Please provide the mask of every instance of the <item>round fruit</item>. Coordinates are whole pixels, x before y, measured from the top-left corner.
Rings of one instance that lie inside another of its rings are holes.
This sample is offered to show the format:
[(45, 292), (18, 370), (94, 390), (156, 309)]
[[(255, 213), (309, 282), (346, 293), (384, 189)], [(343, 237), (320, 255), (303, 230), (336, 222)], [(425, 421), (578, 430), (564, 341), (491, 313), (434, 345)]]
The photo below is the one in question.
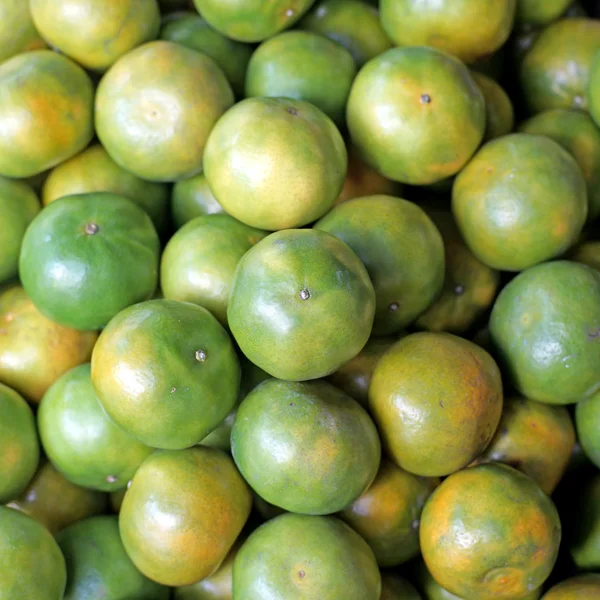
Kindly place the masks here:
[(376, 310), (373, 328), (374, 333), (380, 335), (395, 333), (412, 323), (421, 313), (429, 307), (441, 291), (444, 280), (444, 254), (443, 241), (437, 227), (419, 206), (403, 199), (381, 195), (353, 199), (337, 206), (315, 224), (315, 228), (330, 233), (345, 242), (357, 255), (366, 267), (376, 293)]
[(490, 320), (490, 332), (495, 346), (515, 389), (529, 399), (555, 404), (573, 403), (590, 396), (600, 389), (600, 277), (600, 273), (585, 265), (567, 261), (555, 261), (536, 266), (518, 275), (503, 289), (495, 303)]
[(466, 243), (477, 258), (492, 268), (511, 271), (518, 271), (564, 253), (577, 239), (587, 218), (587, 196), (585, 180), (574, 158), (557, 143), (547, 137), (520, 133), (508, 135), (490, 142), (481, 149), (455, 180), (452, 192), (452, 211)]
[(423, 510), (420, 531), (421, 550), (427, 567), (438, 583), (453, 593), (466, 598), (519, 598), (536, 589), (546, 580), (556, 561), (561, 535), (561, 527), (557, 511), (551, 499), (527, 476), (506, 465), (489, 464), (469, 468), (458, 472), (445, 479), (429, 498)]
[(64, 327), (49, 320), (39, 312), (21, 286), (12, 286), (0, 292), (0, 331), (0, 381), (13, 388), (31, 402), (38, 403), (53, 382), (70, 369), (90, 359), (93, 347), (98, 337), (96, 332), (76, 330)]
[(351, 89), (347, 109), (347, 122), (352, 141), (367, 162), (389, 179), (416, 185), (433, 184), (457, 173), (471, 157), (482, 140), (485, 128), (485, 103), (482, 94), (467, 69), (459, 60), (433, 48), (416, 47), (390, 49), (372, 60), (360, 70)]
[(161, 261), (160, 285), (165, 298), (195, 303), (209, 310), (223, 325), (227, 325), (227, 305), (237, 264), (244, 254), (255, 244), (266, 236), (265, 232), (248, 226), (225, 214), (214, 214), (195, 218), (176, 232), (165, 247)]
[(514, 111), (511, 100), (506, 92), (496, 81), (484, 74), (472, 71), (472, 76), (481, 91), (485, 101), (486, 111), (486, 127), (484, 135), (484, 141), (486, 141), (509, 134), (512, 130), (514, 126)]
[(568, 18), (552, 24), (542, 31), (529, 52), (524, 56), (520, 71), (521, 84), (526, 101), (532, 113), (558, 108), (588, 109), (587, 91), (591, 64), (595, 54), (600, 48), (600, 23), (594, 19)]
[(588, 220), (591, 221), (600, 215), (600, 131), (588, 114), (578, 110), (564, 109), (557, 109), (543, 112), (531, 118), (520, 125), (519, 130), (526, 133), (546, 136), (554, 140), (573, 155), (581, 170), (587, 185), (588, 207)]
[(297, 26), (301, 29), (318, 33), (340, 44), (349, 51), (359, 69), (365, 63), (390, 48), (392, 44), (382, 26), (377, 9), (360, 0), (319, 0)]
[(600, 391), (591, 396), (578, 402), (575, 411), (577, 434), (579, 442), (587, 457), (600, 469)]
[(185, 224), (198, 216), (223, 213), (224, 209), (215, 198), (203, 173), (197, 176), (177, 182), (173, 187), (171, 203), (171, 209), (173, 221), (176, 228), (180, 228)]
[(421, 597), (414, 586), (407, 580), (395, 575), (387, 574), (382, 576), (382, 588), (380, 600), (421, 600)]
[(220, 451), (202, 447), (195, 447), (180, 451), (159, 451), (147, 458), (134, 477), (123, 501), (119, 518), (121, 538), (129, 556), (140, 571), (150, 578), (164, 585), (177, 586), (190, 585), (213, 574), (226, 557), (245, 524), (251, 509), (251, 493), (229, 457)]
[(15, 56), (0, 64), (0, 111), (4, 125), (0, 131), (0, 175), (16, 178), (30, 177), (48, 169), (73, 156), (85, 148), (93, 136), (93, 87), (90, 79), (83, 69), (66, 57), (49, 50), (39, 50)]
[(96, 192), (109, 192), (128, 198), (147, 212), (158, 231), (163, 231), (166, 225), (168, 208), (168, 187), (162, 184), (144, 181), (116, 164), (100, 144), (96, 144), (69, 160), (64, 162), (53, 169), (44, 183), (42, 193), (42, 203), (46, 205), (63, 196)]
[(587, 241), (575, 246), (568, 255), (569, 259), (578, 262), (588, 265), (598, 271), (600, 271), (600, 241)]
[(0, 413), (2, 417), (0, 424), (0, 503), (5, 503), (14, 499), (23, 492), (33, 477), (38, 465), (39, 457), (39, 446), (34, 415), (26, 402), (17, 392), (5, 385), (0, 384)]
[(388, 454), (397, 465), (411, 473), (424, 476), (443, 476), (465, 467), (484, 450), (492, 438), (499, 422), (502, 408), (502, 386), (500, 372), (492, 357), (483, 349), (469, 341), (449, 334), (424, 332), (410, 335), (397, 342), (379, 361), (375, 369), (369, 392), (370, 408)]
[(107, 506), (106, 494), (74, 485), (66, 479), (56, 470), (50, 462), (45, 461), (40, 468), (22, 495), (6, 505), (20, 511), (40, 522), (54, 535), (70, 524), (91, 516), (104, 513)]
[(98, 137), (112, 159), (125, 169), (142, 178), (152, 181), (170, 181), (193, 176), (201, 171), (205, 145), (211, 130), (218, 119), (234, 102), (233, 92), (222, 71), (211, 58), (174, 42), (156, 41), (142, 45), (119, 59), (101, 80), (96, 94), (95, 121)]
[(233, 592), (232, 573), (234, 560), (239, 550), (240, 543), (236, 542), (225, 559), (216, 571), (211, 575), (190, 586), (185, 586), (174, 589), (173, 600), (231, 600)]
[(444, 242), (445, 268), (445, 276), (442, 290), (435, 301), (416, 321), (417, 327), (431, 331), (446, 331), (457, 334), (464, 334), (471, 326), (493, 303), (500, 281), (499, 273), (479, 261), (465, 244), (449, 212), (432, 210), (427, 212), (439, 230)]
[(35, 25), (45, 39), (54, 48), (73, 59), (87, 69), (103, 71), (109, 67), (120, 57), (139, 45), (157, 37), (160, 24), (160, 14), (157, 0), (30, 0), (30, 10)]
[[(348, 148), (348, 167), (344, 184), (342, 189), (336, 201), (336, 205), (355, 198), (366, 196), (379, 195), (401, 196), (402, 186), (396, 182), (387, 179), (363, 161), (354, 147), (351, 144)], [(355, 0), (357, 1), (362, 3), (362, 0)]]
[(62, 600), (66, 584), (66, 572), (65, 561), (58, 545), (48, 530), (37, 521), (13, 509), (0, 506), (0, 535), (5, 550), (0, 554), (0, 599), (5, 600), (25, 599), (30, 600)]
[(371, 337), (365, 346), (355, 357), (351, 359), (327, 378), (331, 383), (348, 394), (366, 408), (368, 407), (368, 393), (375, 368), (379, 360), (396, 341), (395, 337)]
[(273, 377), (289, 380), (303, 380), (319, 378), (330, 374), (359, 353), (370, 337), (375, 309), (375, 292), (364, 265), (346, 244), (328, 233), (317, 230), (283, 230), (268, 236), (248, 251), (238, 263), (228, 307), (228, 320), (232, 333), (241, 349), (250, 360)]
[(84, 487), (109, 492), (125, 487), (139, 466), (153, 450), (133, 439), (107, 417), (93, 389), (90, 377), (90, 364), (86, 363), (71, 370), (58, 379), (44, 395), (37, 414), (39, 432), (44, 449), (49, 459), (71, 482)]
[(197, 443), (220, 424), (236, 403), (240, 377), (240, 369), (233, 345), (227, 333), (214, 317), (204, 308), (188, 303), (162, 299), (157, 299), (135, 305), (119, 313), (102, 332), (92, 355), (91, 371), (92, 383), (103, 407), (110, 418), (128, 433), (146, 445), (157, 448), (179, 449), (189, 447)]
[(476, 463), (494, 461), (510, 465), (532, 478), (548, 494), (552, 493), (565, 472), (575, 445), (575, 430), (570, 416), (565, 407), (547, 405), (522, 398), (512, 397), (504, 400), (502, 416), (495, 436), (482, 454), (476, 459)]
[(149, 216), (131, 201), (115, 194), (100, 192), (65, 197), (47, 206), (33, 221), (24, 236), (19, 263), (19, 272), (24, 289), (42, 314), (60, 324), (82, 330), (100, 329), (121, 310), (134, 303), (147, 299), (154, 294), (158, 278), (159, 238)]
[(34, 25), (32, 20), (29, 8), (29, 3), (21, 0), (4, 0), (0, 6), (0, 63), (15, 55), (34, 50), (45, 48), (46, 44), (39, 34)]
[(203, 19), (199, 15), (191, 13), (183, 13), (164, 23), (160, 35), (161, 39), (175, 42), (211, 57), (221, 69), (227, 78), (234, 92), (238, 95), (243, 95), (247, 67), (252, 53), (252, 47), (246, 44), (240, 43), (226, 37), (214, 29)]
[(381, 447), (375, 426), (365, 410), (350, 397), (330, 384), (320, 381), (298, 383), (271, 379), (257, 386), (240, 404), (232, 430), (231, 439), (232, 453), (237, 466), (246, 481), (266, 501), (291, 512), (309, 514), (328, 514), (340, 511), (359, 497), (372, 483), (377, 473), (381, 454)]
[(600, 475), (596, 474), (586, 481), (573, 497), (575, 504), (573, 511), (573, 517), (569, 533), (568, 546), (571, 557), (577, 568), (582, 571), (600, 570)]
[(285, 229), (303, 226), (319, 218), (331, 208), (342, 189), (347, 167), (347, 153), (341, 134), (332, 121), (317, 108), (306, 101), (280, 98), (249, 98), (237, 104), (215, 126), (207, 143), (204, 161), (205, 176), (216, 198), (226, 212), (244, 223), (265, 230)]
[(344, 123), (346, 105), (351, 86), (356, 74), (356, 66), (351, 54), (339, 44), (319, 34), (305, 31), (288, 31), (280, 34), (262, 43), (252, 56), (248, 68), (245, 87), (245, 97), (259, 96), (292, 98), (308, 101), (320, 109), (335, 122), (340, 125)]
[(89, 598), (100, 598), (107, 600), (118, 600), (124, 598), (134, 598), (138, 600), (167, 600), (170, 596), (170, 590), (150, 580), (140, 573), (127, 554), (120, 537), (118, 520), (117, 516), (96, 516), (78, 522), (69, 526), (58, 535), (57, 541), (64, 555), (67, 567), (67, 583), (64, 600), (85, 600)]
[(600, 597), (600, 574), (594, 573), (588, 573), (575, 576), (565, 580), (551, 588), (542, 598), (542, 600), (590, 600), (594, 598)]
[(422, 509), (427, 498), (439, 482), (435, 479), (427, 479), (413, 475), (401, 469), (387, 459), (383, 459), (377, 476), (370, 487), (358, 498), (340, 513), (341, 518), (366, 540), (372, 549), (379, 565), (383, 567), (396, 566), (409, 560), (419, 554), (419, 523)]
[(515, 11), (515, 0), (501, 0), (485, 4), (471, 0), (446, 0), (424, 3), (420, 0), (381, 0), (380, 5), (381, 20), (385, 30), (394, 43), (399, 46), (431, 46), (449, 53), (468, 63), (489, 55), (502, 46), (507, 39), (512, 29)]
[(283, 598), (290, 600), (380, 600), (381, 578), (373, 553), (366, 542), (348, 526), (335, 517), (330, 517), (284, 514), (267, 522), (253, 532), (237, 554), (233, 569), (233, 587), (234, 597), (246, 600), (264, 600), (268, 598)]
[(518, 23), (542, 27), (547, 25), (558, 18), (565, 13), (570, 4), (572, 4), (572, 0), (545, 0), (543, 3), (538, 0), (517, 0), (516, 5), (517, 6), (515, 18)]
[(18, 260), (22, 241), (26, 228), (40, 210), (40, 203), (36, 194), (27, 183), (8, 179), (0, 176), (0, 229), (2, 233), (0, 239), (0, 283), (4, 283), (16, 277), (18, 273)]
[(260, 0), (193, 0), (198, 11), (212, 27), (231, 39), (246, 42), (258, 42), (271, 37), (284, 29), (291, 27), (309, 8), (315, 0), (271, 0), (267, 2)]

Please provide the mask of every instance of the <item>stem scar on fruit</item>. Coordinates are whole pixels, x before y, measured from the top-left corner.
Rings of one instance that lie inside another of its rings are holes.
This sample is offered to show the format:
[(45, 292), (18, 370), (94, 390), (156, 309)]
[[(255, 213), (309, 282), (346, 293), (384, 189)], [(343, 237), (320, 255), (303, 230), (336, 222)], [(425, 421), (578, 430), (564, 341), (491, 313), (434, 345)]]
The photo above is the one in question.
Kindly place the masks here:
[(195, 352), (195, 357), (197, 361), (201, 362), (205, 362), (207, 358), (207, 355), (205, 351), (201, 349), (200, 349)]
[(308, 300), (311, 296), (310, 292), (308, 289), (304, 288), (298, 293), (299, 298), (304, 301), (304, 300)]
[(94, 235), (99, 231), (99, 227), (96, 223), (92, 222), (90, 222), (86, 224), (85, 229), (85, 233), (89, 235)]

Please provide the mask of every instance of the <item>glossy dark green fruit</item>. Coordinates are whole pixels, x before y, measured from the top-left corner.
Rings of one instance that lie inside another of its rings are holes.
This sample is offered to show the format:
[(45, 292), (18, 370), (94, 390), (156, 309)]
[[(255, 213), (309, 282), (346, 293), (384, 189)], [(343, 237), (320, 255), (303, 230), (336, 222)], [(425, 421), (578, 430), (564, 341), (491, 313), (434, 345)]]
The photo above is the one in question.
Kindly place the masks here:
[(103, 407), (111, 419), (131, 435), (146, 445), (158, 448), (180, 449), (192, 446), (200, 441), (221, 423), (236, 403), (240, 378), (240, 366), (232, 343), (226, 331), (207, 310), (194, 304), (164, 299), (158, 299), (135, 305), (123, 311), (113, 319), (102, 333), (92, 353), (91, 371), (92, 383)]
[(112, 600), (132, 599), (139, 600), (168, 600), (171, 590), (146, 578), (135, 566), (127, 554), (120, 537), (117, 516), (95, 516), (68, 526), (56, 538), (65, 558), (67, 567), (67, 584), (64, 600), (89, 600), (93, 599)]
[(499, 359), (514, 387), (527, 398), (552, 404), (565, 404), (574, 403), (590, 396), (600, 389), (600, 273), (588, 266), (570, 261), (554, 261), (535, 266), (518, 275), (503, 289), (494, 305), (490, 320), (490, 333)]
[(40, 404), (37, 415), (39, 432), (45, 452), (51, 461), (64, 476), (76, 485), (107, 492), (124, 488), (144, 459), (151, 453), (152, 449), (138, 442), (110, 420), (104, 411), (91, 383), (90, 364), (86, 363), (67, 372), (56, 381), (45, 394)]
[(62, 600), (67, 578), (65, 560), (59, 547), (52, 535), (41, 523), (16, 510), (0, 506), (0, 538), (2, 539), (3, 551), (0, 555), (0, 600)]
[(5, 503), (16, 498), (23, 492), (33, 477), (38, 466), (40, 451), (34, 416), (31, 409), (23, 397), (11, 388), (0, 383), (0, 503)]
[(376, 310), (373, 330), (376, 335), (394, 334), (411, 323), (431, 305), (441, 291), (444, 280), (444, 248), (442, 238), (438, 230), (427, 214), (417, 205), (408, 201), (390, 196), (378, 195), (349, 200), (337, 206), (315, 224), (315, 228), (330, 233), (345, 242), (357, 255), (366, 267), (376, 293)]
[(244, 478), (257, 493), (268, 502), (291, 512), (307, 514), (329, 514), (339, 511), (358, 498), (369, 486), (377, 474), (381, 453), (381, 447), (375, 426), (368, 414), (357, 402), (330, 384), (321, 381), (303, 382), (289, 382), (270, 379), (257, 386), (240, 404), (232, 430), (231, 440), (233, 457)]
[(575, 411), (575, 419), (578, 439), (583, 450), (588, 458), (600, 469), (600, 391), (595, 394), (577, 403)]
[(278, 599), (299, 600), (380, 600), (381, 578), (373, 553), (365, 541), (349, 527), (337, 518), (331, 517), (296, 515), (288, 513), (272, 519), (253, 532), (237, 554), (233, 569), (233, 591), (235, 600), (273, 600)]
[(150, 298), (154, 293), (158, 278), (159, 239), (150, 217), (139, 207), (126, 198), (109, 193), (92, 193), (65, 197), (50, 204), (33, 220), (24, 237), (19, 264), (19, 271), (23, 287), (41, 313), (60, 324), (77, 329), (90, 330), (102, 328), (120, 311), (130, 305)]
[(274, 377), (290, 380), (303, 380), (319, 378), (332, 373), (361, 351), (370, 336), (375, 310), (375, 293), (366, 269), (358, 257), (344, 242), (325, 232), (311, 229), (281, 231), (268, 236), (247, 252), (238, 264), (228, 307), (228, 322), (234, 337), (243, 352), (251, 361)]
[(164, 249), (161, 261), (160, 286), (165, 298), (195, 303), (209, 310), (223, 325), (227, 325), (227, 306), (236, 267), (240, 259), (252, 246), (265, 237), (267, 233), (240, 222), (227, 214), (215, 214), (198, 217), (186, 224), (174, 234)]
[(174, 224), (176, 228), (180, 228), (186, 223), (199, 216), (212, 214), (216, 214), (225, 212), (223, 208), (215, 198), (203, 173), (197, 176), (179, 181), (173, 187), (171, 205), (171, 211)]

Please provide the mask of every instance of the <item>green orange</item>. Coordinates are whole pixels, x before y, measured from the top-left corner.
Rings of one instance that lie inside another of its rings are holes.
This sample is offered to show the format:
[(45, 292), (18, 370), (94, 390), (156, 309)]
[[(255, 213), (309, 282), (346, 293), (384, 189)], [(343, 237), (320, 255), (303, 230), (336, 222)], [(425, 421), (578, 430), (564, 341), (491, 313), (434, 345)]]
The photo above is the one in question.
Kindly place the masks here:
[(107, 499), (106, 494), (78, 486), (70, 482), (54, 468), (50, 461), (44, 461), (27, 487), (22, 494), (7, 505), (11, 508), (21, 511), (41, 523), (54, 535), (72, 523), (105, 512), (107, 505)]
[(203, 19), (197, 14), (184, 12), (180, 14), (176, 13), (173, 18), (164, 23), (160, 33), (160, 38), (181, 44), (206, 55), (213, 59), (223, 71), (236, 94), (241, 95), (243, 94), (245, 80), (248, 63), (252, 54), (252, 46), (230, 39), (214, 29)]
[(93, 137), (93, 84), (84, 70), (68, 58), (50, 50), (38, 50), (17, 55), (0, 64), (0, 110), (3, 122), (10, 123), (10, 127), (4, 126), (0, 135), (0, 175), (16, 178), (30, 177), (53, 167), (84, 149)]
[(484, 450), (492, 438), (499, 422), (502, 408), (502, 386), (499, 369), (493, 359), (486, 351), (465, 339), (448, 334), (423, 332), (404, 337), (385, 353), (376, 366), (369, 391), (369, 405), (388, 455), (397, 465), (410, 473), (425, 476), (438, 476), (447, 475), (467, 465)]
[(493, 302), (500, 283), (499, 273), (478, 260), (465, 244), (449, 211), (427, 209), (427, 212), (441, 233), (444, 243), (445, 265), (445, 276), (442, 291), (428, 309), (419, 316), (415, 323), (418, 328), (430, 331), (445, 331), (457, 334), (464, 334), (478, 318), (482, 316)]
[(323, 231), (312, 229), (298, 229), (277, 232), (266, 237), (247, 252), (238, 264), (228, 305), (228, 320), (232, 333), (243, 353), (255, 364), (274, 377), (290, 380), (307, 380), (329, 375), (361, 351), (370, 336), (375, 310), (375, 294), (366, 269), (354, 252), (341, 240)]
[(227, 325), (227, 306), (236, 267), (243, 255), (255, 244), (266, 236), (266, 232), (248, 226), (225, 214), (214, 214), (198, 217), (187, 223), (175, 233), (166, 246), (161, 259), (160, 284), (165, 298), (195, 303), (208, 309), (223, 325)]
[(23, 239), (19, 263), (19, 271), (23, 287), (42, 314), (62, 325), (83, 330), (101, 329), (121, 310), (132, 304), (148, 299), (154, 294), (158, 278), (159, 238), (149, 216), (139, 207), (125, 197), (105, 192), (67, 196), (48, 205), (32, 222)]
[(458, 596), (469, 598), (519, 598), (540, 587), (549, 575), (556, 561), (561, 535), (561, 527), (558, 514), (552, 501), (532, 479), (510, 467), (497, 463), (467, 468), (446, 478), (429, 498), (423, 509), (420, 532), (421, 551), (428, 569), (440, 585)]
[(214, 196), (203, 173), (202, 173), (191, 178), (178, 181), (173, 187), (171, 201), (171, 211), (173, 222), (176, 228), (180, 228), (185, 224), (198, 216), (223, 213), (224, 209), (219, 203)]
[(529, 399), (552, 404), (565, 404), (574, 403), (592, 395), (600, 389), (600, 373), (597, 368), (600, 363), (600, 273), (585, 265), (568, 261), (555, 261), (538, 265), (520, 274), (504, 287), (495, 303), (490, 319), (490, 333), (499, 359), (515, 389)]
[(101, 145), (95, 144), (76, 156), (60, 164), (50, 172), (42, 187), (42, 201), (45, 206), (63, 196), (96, 192), (109, 192), (126, 197), (145, 210), (151, 218), (158, 231), (163, 231), (167, 224), (168, 204), (168, 187), (159, 183), (144, 181), (121, 167), (113, 161)]
[(574, 576), (562, 581), (551, 588), (542, 598), (542, 600), (588, 600), (600, 596), (600, 574), (594, 573), (588, 573)]
[(582, 571), (598, 571), (600, 567), (600, 475), (595, 473), (579, 487), (573, 497), (574, 503), (572, 507), (573, 515), (570, 524), (569, 534), (567, 542), (570, 555), (577, 568)]
[(15, 391), (4, 384), (0, 384), (0, 412), (2, 416), (0, 423), (0, 503), (5, 503), (16, 498), (25, 490), (34, 475), (38, 465), (40, 451), (34, 416), (26, 401)]
[(543, 3), (538, 0), (517, 0), (516, 4), (517, 6), (515, 19), (517, 23), (543, 27), (548, 24), (557, 19), (567, 11), (568, 7), (572, 4), (572, 0), (545, 0)]
[(70, 525), (57, 536), (57, 541), (64, 555), (67, 567), (67, 584), (64, 600), (85, 600), (89, 598), (101, 598), (105, 600), (117, 600), (121, 598), (135, 598), (135, 600), (167, 600), (170, 596), (170, 590), (147, 578), (136, 568), (127, 554), (120, 537), (118, 520), (117, 516), (94, 516)]
[(455, 56), (466, 63), (470, 63), (479, 58), (488, 56), (502, 46), (507, 39), (512, 29), (515, 11), (515, 0), (502, 0), (487, 4), (465, 0), (446, 0), (424, 3), (419, 0), (381, 0), (380, 5), (381, 18), (384, 29), (397, 46), (432, 46)]
[(380, 600), (381, 586), (381, 577), (373, 554), (367, 543), (347, 525), (335, 517), (310, 516), (287, 513), (268, 521), (253, 532), (237, 554), (233, 569), (233, 596), (245, 600), (262, 600), (278, 598), (295, 600)]
[(304, 382), (290, 382), (270, 379), (257, 386), (239, 405), (231, 434), (231, 449), (236, 464), (247, 483), (266, 501), (291, 512), (307, 514), (330, 514), (343, 509), (364, 493), (376, 476), (381, 454), (381, 447), (375, 426), (367, 413), (357, 402), (330, 384), (322, 381)]
[(575, 417), (578, 439), (581, 446), (587, 457), (600, 469), (600, 391), (589, 397), (578, 402), (575, 411)]
[(585, 264), (599, 271), (600, 271), (600, 241), (595, 241), (585, 241), (582, 243), (575, 246), (568, 255), (569, 259), (578, 262)]
[(233, 563), (241, 545), (239, 539), (233, 546), (225, 559), (213, 574), (192, 585), (175, 588), (173, 596), (174, 600), (232, 600), (233, 574)]
[(5, 0), (0, 8), (0, 63), (13, 56), (25, 52), (45, 48), (46, 44), (34, 26), (29, 8), (29, 3), (21, 0)]
[(404, 563), (419, 554), (419, 524), (422, 510), (426, 500), (440, 480), (432, 478), (425, 478), (413, 475), (403, 470), (387, 459), (383, 459), (376, 478), (367, 490), (340, 513), (341, 518), (366, 540), (372, 549), (380, 567), (390, 567)]
[(271, 0), (266, 3), (262, 0), (193, 0), (196, 7), (201, 16), (213, 27), (229, 38), (240, 41), (249, 42), (258, 42), (271, 37), (284, 29), (291, 27), (309, 8), (315, 0)]
[(368, 393), (375, 368), (379, 360), (395, 342), (397, 338), (390, 336), (384, 337), (371, 337), (362, 350), (355, 356), (327, 378), (330, 382), (356, 400), (364, 407), (368, 407)]
[(519, 133), (495, 139), (485, 145), (455, 179), (452, 192), (452, 211), (463, 238), (475, 257), (492, 268), (517, 272), (561, 254), (574, 244), (582, 229), (588, 214), (586, 183), (575, 158), (556, 142), (544, 136)]
[(350, 53), (341, 45), (320, 34), (307, 31), (289, 31), (277, 35), (262, 43), (253, 54), (248, 66), (245, 88), (246, 97), (262, 96), (294, 98), (310, 102), (320, 109), (339, 125), (344, 123), (347, 99), (356, 73), (356, 65)]
[(407, 579), (391, 574), (382, 575), (382, 590), (380, 600), (422, 600), (420, 595), (415, 588)]
[(103, 71), (109, 67), (121, 56), (141, 44), (157, 37), (160, 23), (160, 11), (156, 0), (105, 0), (99, 3), (92, 0), (30, 0), (30, 9), (35, 26), (50, 45), (76, 61), (87, 69)]
[(98, 335), (95, 331), (80, 331), (62, 326), (44, 317), (35, 306), (22, 287), (15, 285), (4, 289), (0, 295), (0, 328), (4, 334), (0, 336), (0, 381), (12, 387), (31, 402), (38, 403), (52, 383), (70, 369), (89, 360)]
[(251, 509), (251, 493), (229, 457), (220, 451), (200, 446), (178, 451), (159, 451), (147, 458), (134, 477), (123, 501), (119, 517), (120, 534), (127, 553), (139, 570), (149, 578), (164, 585), (177, 586), (190, 585), (213, 574), (223, 562), (245, 524)]
[(573, 155), (581, 170), (587, 185), (588, 209), (588, 220), (592, 222), (600, 213), (600, 131), (590, 116), (583, 111), (570, 109), (555, 109), (540, 113), (529, 119), (519, 126), (519, 131), (539, 135), (544, 135), (554, 140)]
[(98, 87), (95, 102), (95, 124), (98, 137), (112, 159), (121, 166), (141, 178), (152, 181), (172, 181), (193, 176), (201, 171), (205, 146), (210, 132), (217, 120), (234, 102), (233, 92), (223, 72), (210, 57), (174, 42), (156, 41), (144, 44), (121, 57), (103, 77)]
[(303, 226), (319, 218), (331, 208), (342, 189), (347, 167), (347, 152), (341, 134), (332, 121), (316, 107), (306, 101), (283, 98), (259, 98), (245, 99), (227, 112), (214, 128), (207, 143), (204, 161), (204, 172), (213, 193), (226, 212), (244, 223), (264, 230), (277, 230)]
[(439, 296), (444, 280), (444, 250), (442, 237), (429, 216), (417, 205), (401, 198), (380, 195), (353, 199), (336, 206), (313, 227), (336, 236), (348, 245), (364, 263), (374, 287), (376, 296), (376, 309), (373, 331), (379, 335), (395, 333), (412, 323)]
[(56, 381), (46, 393), (39, 406), (37, 420), (42, 444), (47, 455), (54, 465), (68, 479), (77, 485), (101, 491), (109, 492), (125, 487), (139, 466), (152, 450), (131, 437), (109, 419), (103, 409), (93, 389), (90, 376), (90, 364), (86, 363), (67, 372)]
[(472, 71), (472, 76), (482, 93), (485, 101), (486, 111), (486, 127), (484, 135), (484, 142), (505, 135), (512, 131), (514, 124), (514, 111), (511, 100), (506, 92), (494, 79), (476, 71)]
[(591, 116), (596, 124), (600, 123), (600, 60), (599, 53), (596, 53), (595, 58), (592, 60), (589, 73), (589, 82), (587, 87), (588, 109)]
[(566, 18), (552, 24), (542, 31), (529, 52), (524, 56), (520, 69), (520, 79), (525, 98), (531, 112), (536, 113), (551, 109), (561, 108), (588, 109), (588, 85), (590, 81), (590, 70), (594, 56), (600, 48), (600, 24), (597, 20), (582, 18)]
[(24, 182), (16, 181), (0, 176), (0, 229), (1, 233), (0, 240), (0, 283), (6, 282), (17, 276), (19, 255), (22, 241), (26, 228), (40, 210), (40, 201), (31, 186)]
[(194, 304), (165, 299), (157, 299), (135, 305), (119, 313), (102, 332), (92, 355), (91, 370), (92, 383), (104, 409), (111, 419), (133, 437), (150, 447), (176, 449), (189, 447), (199, 442), (221, 423), (236, 403), (240, 377), (240, 366), (232, 343), (226, 331), (207, 310)]
[(388, 179), (416, 185), (433, 184), (457, 173), (470, 158), (483, 139), (486, 118), (484, 98), (466, 66), (457, 59), (437, 49), (424, 47), (392, 48), (373, 59), (360, 70), (353, 84), (348, 101), (346, 119), (352, 142), (367, 162)]
[(26, 599), (31, 600), (62, 600), (66, 584), (66, 573), (65, 560), (58, 545), (48, 530), (39, 522), (16, 510), (0, 506), (0, 533), (5, 549), (0, 556), (0, 600)]
[(476, 459), (476, 463), (494, 461), (505, 463), (527, 474), (548, 494), (552, 493), (561, 479), (567, 467), (575, 445), (575, 431), (570, 415), (565, 407), (549, 405), (518, 397), (511, 397), (504, 400), (502, 416), (496, 434), (484, 452)]

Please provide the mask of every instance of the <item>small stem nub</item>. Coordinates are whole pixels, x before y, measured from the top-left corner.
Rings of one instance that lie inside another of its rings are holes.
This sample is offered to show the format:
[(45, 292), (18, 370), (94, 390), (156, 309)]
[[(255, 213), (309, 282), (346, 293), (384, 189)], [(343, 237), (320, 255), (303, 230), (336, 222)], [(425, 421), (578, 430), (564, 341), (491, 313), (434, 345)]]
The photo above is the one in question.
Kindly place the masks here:
[(195, 357), (197, 361), (201, 362), (205, 362), (207, 358), (207, 355), (205, 351), (201, 349), (200, 349), (195, 352)]
[(99, 231), (99, 227), (96, 223), (92, 222), (86, 224), (85, 229), (85, 233), (89, 235), (93, 235), (97, 233)]
[(287, 107), (287, 109), (286, 109), (288, 113), (294, 116), (298, 115), (298, 111), (295, 108), (291, 107)]
[(421, 103), (423, 104), (427, 104), (431, 103), (431, 96), (428, 94), (422, 94), (420, 98)]
[(455, 295), (460, 296), (464, 293), (465, 290), (463, 286), (461, 285), (457, 285), (454, 290)]
[(309, 299), (311, 295), (309, 290), (305, 288), (305, 289), (300, 290), (299, 294), (298, 292), (298, 296), (302, 301), (307, 300)]
[(399, 303), (395, 302), (392, 302), (388, 307), (388, 309), (392, 312), (397, 312), (399, 308)]
[(107, 483), (109, 483), (111, 484), (116, 482), (118, 478), (116, 476), (112, 475), (108, 475), (106, 478)]

